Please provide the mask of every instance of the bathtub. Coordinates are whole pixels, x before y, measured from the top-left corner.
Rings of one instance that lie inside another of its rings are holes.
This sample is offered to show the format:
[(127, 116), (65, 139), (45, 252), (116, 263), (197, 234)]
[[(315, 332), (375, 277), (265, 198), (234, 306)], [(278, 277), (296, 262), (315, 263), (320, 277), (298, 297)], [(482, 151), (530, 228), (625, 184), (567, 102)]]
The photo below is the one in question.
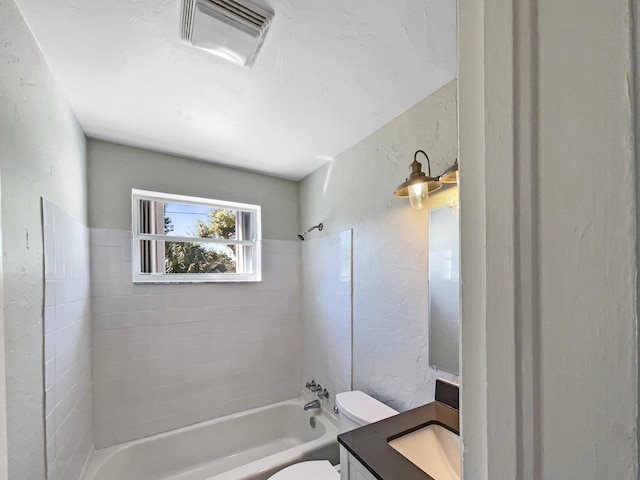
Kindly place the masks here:
[[(318, 410), (303, 411), (304, 399), (298, 398), (196, 424), (107, 448), (94, 451), (89, 461), (83, 480), (263, 480), (284, 467), (297, 462), (307, 460), (327, 459), (334, 464), (339, 463), (339, 451), (337, 441), (338, 428)], [(315, 421), (315, 429), (310, 426), (312, 417)]]

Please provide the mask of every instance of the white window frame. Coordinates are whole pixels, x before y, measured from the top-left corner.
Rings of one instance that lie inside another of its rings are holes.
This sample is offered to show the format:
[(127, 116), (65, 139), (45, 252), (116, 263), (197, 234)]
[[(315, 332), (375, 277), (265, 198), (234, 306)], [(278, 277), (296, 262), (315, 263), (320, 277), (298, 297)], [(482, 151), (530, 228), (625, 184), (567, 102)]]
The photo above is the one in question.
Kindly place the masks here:
[[(200, 283), (261, 282), (261, 207), (257, 205), (211, 199), (207, 198), (132, 189), (132, 257), (133, 283)], [(254, 238), (237, 240), (227, 239), (172, 236), (141, 233), (141, 224), (139, 203), (141, 199), (157, 202), (169, 202), (247, 212), (252, 214), (252, 231), (256, 233)], [(157, 248), (158, 244), (165, 241), (180, 242), (214, 243), (227, 245), (252, 246), (254, 271), (249, 273), (141, 273), (141, 240), (152, 240), (153, 249), (164, 252), (164, 248)]]

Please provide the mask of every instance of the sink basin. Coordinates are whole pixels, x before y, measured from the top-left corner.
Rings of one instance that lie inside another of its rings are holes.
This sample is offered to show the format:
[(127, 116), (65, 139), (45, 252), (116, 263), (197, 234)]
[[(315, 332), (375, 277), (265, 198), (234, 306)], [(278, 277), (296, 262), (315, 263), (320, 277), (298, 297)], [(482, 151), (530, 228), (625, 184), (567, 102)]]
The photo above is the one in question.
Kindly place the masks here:
[(431, 424), (418, 430), (389, 441), (389, 445), (435, 480), (460, 480), (461, 474), (461, 458), (460, 437), (442, 426), (435, 424)]

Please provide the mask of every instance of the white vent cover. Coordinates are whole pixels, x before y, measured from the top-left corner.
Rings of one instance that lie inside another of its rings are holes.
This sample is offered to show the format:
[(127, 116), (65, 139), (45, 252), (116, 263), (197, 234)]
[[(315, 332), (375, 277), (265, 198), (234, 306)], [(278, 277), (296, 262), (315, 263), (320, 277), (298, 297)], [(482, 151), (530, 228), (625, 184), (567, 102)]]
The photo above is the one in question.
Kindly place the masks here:
[(261, 46), (273, 16), (273, 12), (268, 11), (247, 0), (182, 0), (181, 38), (193, 45), (240, 65), (250, 67), (253, 63)]

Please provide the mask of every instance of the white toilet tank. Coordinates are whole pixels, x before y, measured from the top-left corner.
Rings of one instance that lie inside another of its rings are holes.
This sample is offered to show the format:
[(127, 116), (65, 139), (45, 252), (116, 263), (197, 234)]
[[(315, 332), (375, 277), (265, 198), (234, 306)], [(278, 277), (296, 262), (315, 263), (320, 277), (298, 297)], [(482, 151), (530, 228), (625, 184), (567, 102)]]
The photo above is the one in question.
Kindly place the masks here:
[(379, 421), (397, 414), (397, 411), (360, 391), (350, 391), (337, 394), (336, 399), (339, 415), (339, 428), (341, 433), (343, 433), (365, 425)]
[[(339, 427), (340, 433), (344, 433), (359, 427), (382, 420), (397, 414), (397, 411), (360, 391), (350, 391), (336, 394), (336, 404), (338, 408), (339, 422)], [(340, 476), (341, 480), (348, 480), (348, 453), (342, 445), (340, 447)]]

